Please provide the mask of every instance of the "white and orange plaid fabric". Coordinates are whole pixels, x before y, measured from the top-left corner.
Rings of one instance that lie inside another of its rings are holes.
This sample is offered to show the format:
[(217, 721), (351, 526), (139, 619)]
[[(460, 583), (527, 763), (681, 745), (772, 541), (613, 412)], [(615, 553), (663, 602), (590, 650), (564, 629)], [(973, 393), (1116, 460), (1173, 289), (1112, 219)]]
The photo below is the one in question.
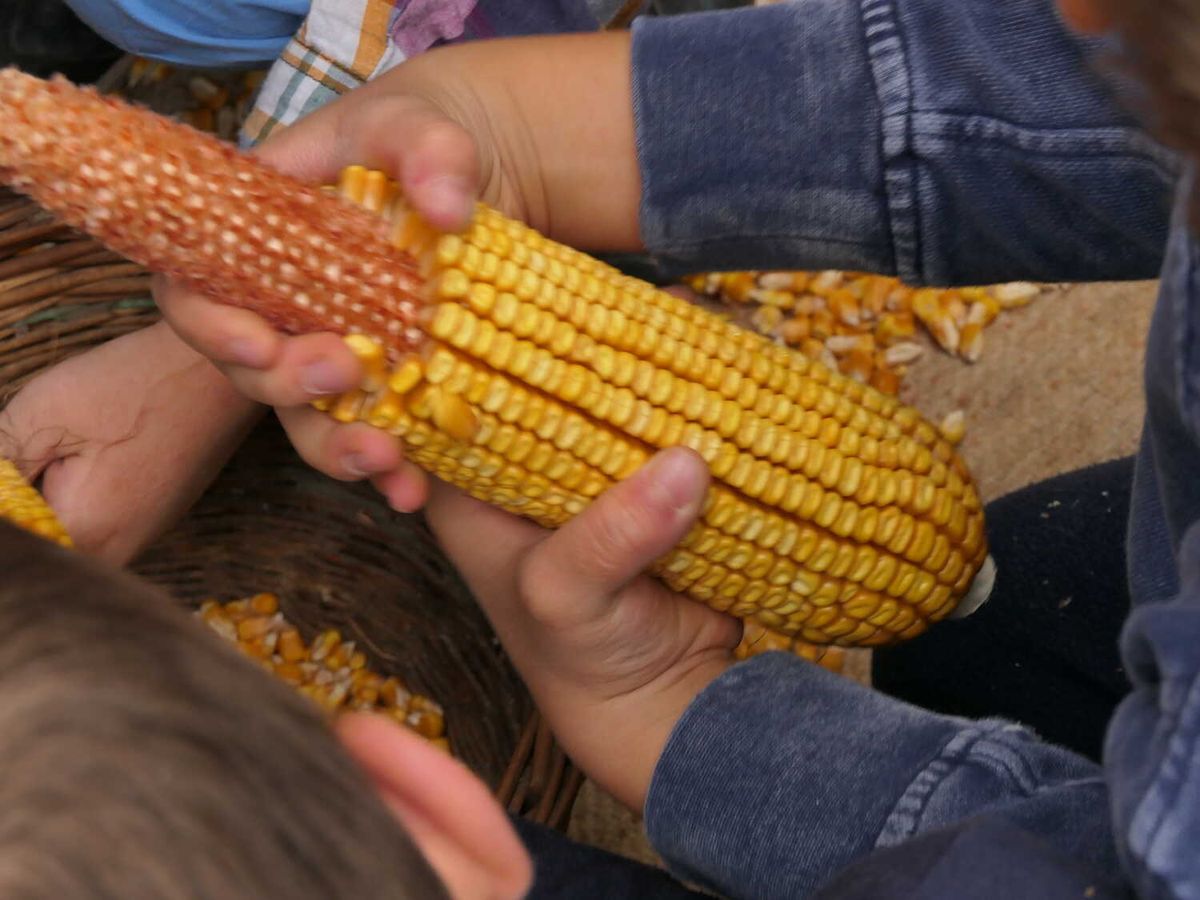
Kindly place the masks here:
[(313, 0), (307, 19), (270, 70), (242, 130), (241, 143), (251, 146), (267, 137), (272, 131), (297, 119), (415, 55), (440, 44), (489, 37), (594, 30), (624, 4), (617, 0)]

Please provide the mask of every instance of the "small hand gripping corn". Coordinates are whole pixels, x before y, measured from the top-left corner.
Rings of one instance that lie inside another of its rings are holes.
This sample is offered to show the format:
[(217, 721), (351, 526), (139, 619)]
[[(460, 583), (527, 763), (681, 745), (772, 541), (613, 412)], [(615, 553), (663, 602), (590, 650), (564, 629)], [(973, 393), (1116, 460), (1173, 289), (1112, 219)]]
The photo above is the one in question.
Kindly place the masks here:
[(652, 569), (670, 588), (804, 642), (850, 646), (879, 645), (917, 636), (931, 623), (983, 601), (993, 581), (980, 500), (963, 462), (932, 425), (898, 401), (612, 268), (481, 205), (462, 233), (439, 234), (418, 218), (384, 174), (350, 167), (332, 187), (307, 186), (192, 129), (59, 80), (47, 82), (10, 70), (0, 73), (0, 176), (50, 210), (134, 261), (193, 284), (220, 301), (250, 309), (286, 332), (334, 331), (343, 334), (367, 373), (360, 389), (319, 405), (339, 421), (365, 421), (403, 438), (411, 460), (474, 496), (549, 527), (561, 526), (613, 483), (629, 476), (660, 447), (690, 446), (707, 461), (714, 479), (699, 523)]

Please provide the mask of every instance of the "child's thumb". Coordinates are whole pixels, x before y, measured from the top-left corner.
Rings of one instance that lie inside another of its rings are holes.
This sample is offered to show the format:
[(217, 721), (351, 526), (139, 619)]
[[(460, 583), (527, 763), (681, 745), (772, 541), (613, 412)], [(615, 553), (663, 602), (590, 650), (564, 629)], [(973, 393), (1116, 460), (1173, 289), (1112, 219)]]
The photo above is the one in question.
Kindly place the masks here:
[(470, 133), (421, 96), (365, 92), (361, 97), (350, 94), (273, 135), (255, 151), (266, 162), (288, 174), (309, 182), (333, 183), (343, 168), (354, 164), (381, 170), (399, 181), (408, 200), (436, 229), (456, 231), (468, 224), (481, 179), (478, 148)]
[[(522, 595), (540, 608), (550, 605), (575, 619), (605, 610), (612, 596), (647, 569), (652, 562), (676, 546), (695, 521), (703, 505), (709, 477), (705, 464), (697, 454), (682, 447), (663, 451), (633, 476), (609, 489), (581, 513), (532, 550), (522, 569)], [(552, 609), (530, 609), (537, 618), (550, 618)]]

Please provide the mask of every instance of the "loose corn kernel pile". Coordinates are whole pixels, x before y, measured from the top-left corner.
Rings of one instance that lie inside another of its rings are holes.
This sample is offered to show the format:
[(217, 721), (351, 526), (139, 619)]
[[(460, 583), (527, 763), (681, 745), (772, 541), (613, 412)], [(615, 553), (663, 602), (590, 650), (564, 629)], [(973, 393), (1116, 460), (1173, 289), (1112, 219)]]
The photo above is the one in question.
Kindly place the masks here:
[(412, 692), (397, 678), (383, 676), (367, 668), (365, 654), (355, 648), (355, 643), (343, 641), (337, 629), (322, 631), (309, 645), (281, 613), (278, 597), (270, 593), (261, 593), (254, 596), (223, 603), (207, 599), (195, 613), (221, 636), (235, 645), (244, 654), (258, 661), (270, 672), (316, 703), (329, 714), (354, 711), (384, 714), (421, 735), (440, 748), (449, 752), (443, 708), (430, 698)]
[[(984, 330), (1003, 311), (1028, 304), (1043, 292), (1040, 286), (1023, 282), (978, 288), (940, 289), (907, 287), (896, 278), (830, 270), (819, 272), (789, 271), (747, 271), (701, 274), (686, 280), (694, 292), (740, 310), (749, 310), (749, 322), (756, 331), (782, 342), (860, 382), (895, 396), (909, 367), (924, 354), (924, 346), (916, 340), (919, 326), (946, 352), (972, 363), (981, 358)], [(964, 430), (961, 412), (942, 425), (948, 439), (957, 444)]]
[(65, 547), (72, 547), (72, 542), (53, 511), (34, 487), (27, 483), (12, 461), (0, 458), (0, 517), (16, 525)]
[(404, 438), (411, 459), (475, 496), (549, 527), (561, 525), (614, 482), (630, 475), (661, 447), (688, 445), (706, 460), (715, 478), (700, 522), (653, 570), (673, 589), (791, 637), (818, 644), (877, 645), (916, 636), (990, 582), (980, 500), (962, 460), (934, 427), (896, 399), (552, 240), (482, 204), (462, 234), (437, 234), (409, 210), (394, 184), (380, 173), (350, 168), (334, 192), (303, 185), (195, 131), (68, 86), (0, 72), (0, 173), (49, 208), (144, 265), (185, 278), (223, 301), (253, 309), (288, 332), (343, 332), (367, 373), (361, 389), (321, 405), (341, 421), (367, 421)]

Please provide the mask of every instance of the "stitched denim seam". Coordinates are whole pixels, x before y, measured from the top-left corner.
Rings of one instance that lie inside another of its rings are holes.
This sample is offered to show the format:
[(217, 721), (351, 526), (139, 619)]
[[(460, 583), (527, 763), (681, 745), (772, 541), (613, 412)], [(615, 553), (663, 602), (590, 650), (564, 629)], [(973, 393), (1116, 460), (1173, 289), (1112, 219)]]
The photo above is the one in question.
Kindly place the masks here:
[(1007, 742), (986, 736), (973, 746), (963, 759), (964, 764), (974, 764), (987, 768), (990, 773), (1003, 779), (1024, 797), (1030, 797), (1037, 793), (1040, 786), (1028, 760), (1015, 748)]
[(870, 247), (869, 243), (848, 238), (840, 238), (827, 235), (811, 235), (786, 232), (759, 232), (749, 233), (743, 229), (735, 232), (726, 232), (691, 241), (684, 240), (674, 241), (664, 246), (657, 255), (662, 255), (676, 250), (689, 251), (732, 242), (751, 243), (767, 241), (804, 242), (818, 244), (851, 247)]
[(918, 176), (912, 155), (911, 117), (913, 89), (902, 29), (893, 0), (861, 0), (861, 15), (868, 56), (880, 110), (880, 153), (883, 170), (883, 194), (891, 234), (894, 267), (900, 276), (919, 284), (922, 280), (920, 237), (920, 213), (916, 180)]
[(1123, 158), (1142, 161), (1155, 167), (1170, 182), (1178, 177), (1180, 167), (1177, 158), (1142, 135), (1135, 129), (1115, 129), (1111, 128), (1035, 129), (994, 118), (973, 114), (917, 113), (910, 116), (914, 138), (944, 142), (950, 144), (970, 143), (973, 148), (984, 149), (991, 145), (1043, 157), (1078, 157), (1082, 151), (1090, 158)]
[(969, 752), (972, 745), (983, 737), (984, 733), (977, 728), (968, 728), (951, 736), (933, 760), (915, 776), (888, 813), (875, 843), (876, 848), (895, 845), (911, 837), (919, 828), (926, 804), (953, 769)]
[[(1062, 787), (1061, 781), (1052, 785), (1040, 785), (1029, 761), (1002, 735), (1018, 733), (1016, 728), (1008, 723), (998, 723), (988, 728), (969, 728), (955, 734), (943, 747), (936, 758), (914, 777), (888, 814), (876, 840), (876, 847), (892, 846), (913, 836), (920, 828), (927, 804), (951, 773), (965, 766), (975, 765), (1004, 780), (1008, 788), (1028, 798), (1050, 787)], [(1099, 783), (1101, 779), (1088, 779)]]

